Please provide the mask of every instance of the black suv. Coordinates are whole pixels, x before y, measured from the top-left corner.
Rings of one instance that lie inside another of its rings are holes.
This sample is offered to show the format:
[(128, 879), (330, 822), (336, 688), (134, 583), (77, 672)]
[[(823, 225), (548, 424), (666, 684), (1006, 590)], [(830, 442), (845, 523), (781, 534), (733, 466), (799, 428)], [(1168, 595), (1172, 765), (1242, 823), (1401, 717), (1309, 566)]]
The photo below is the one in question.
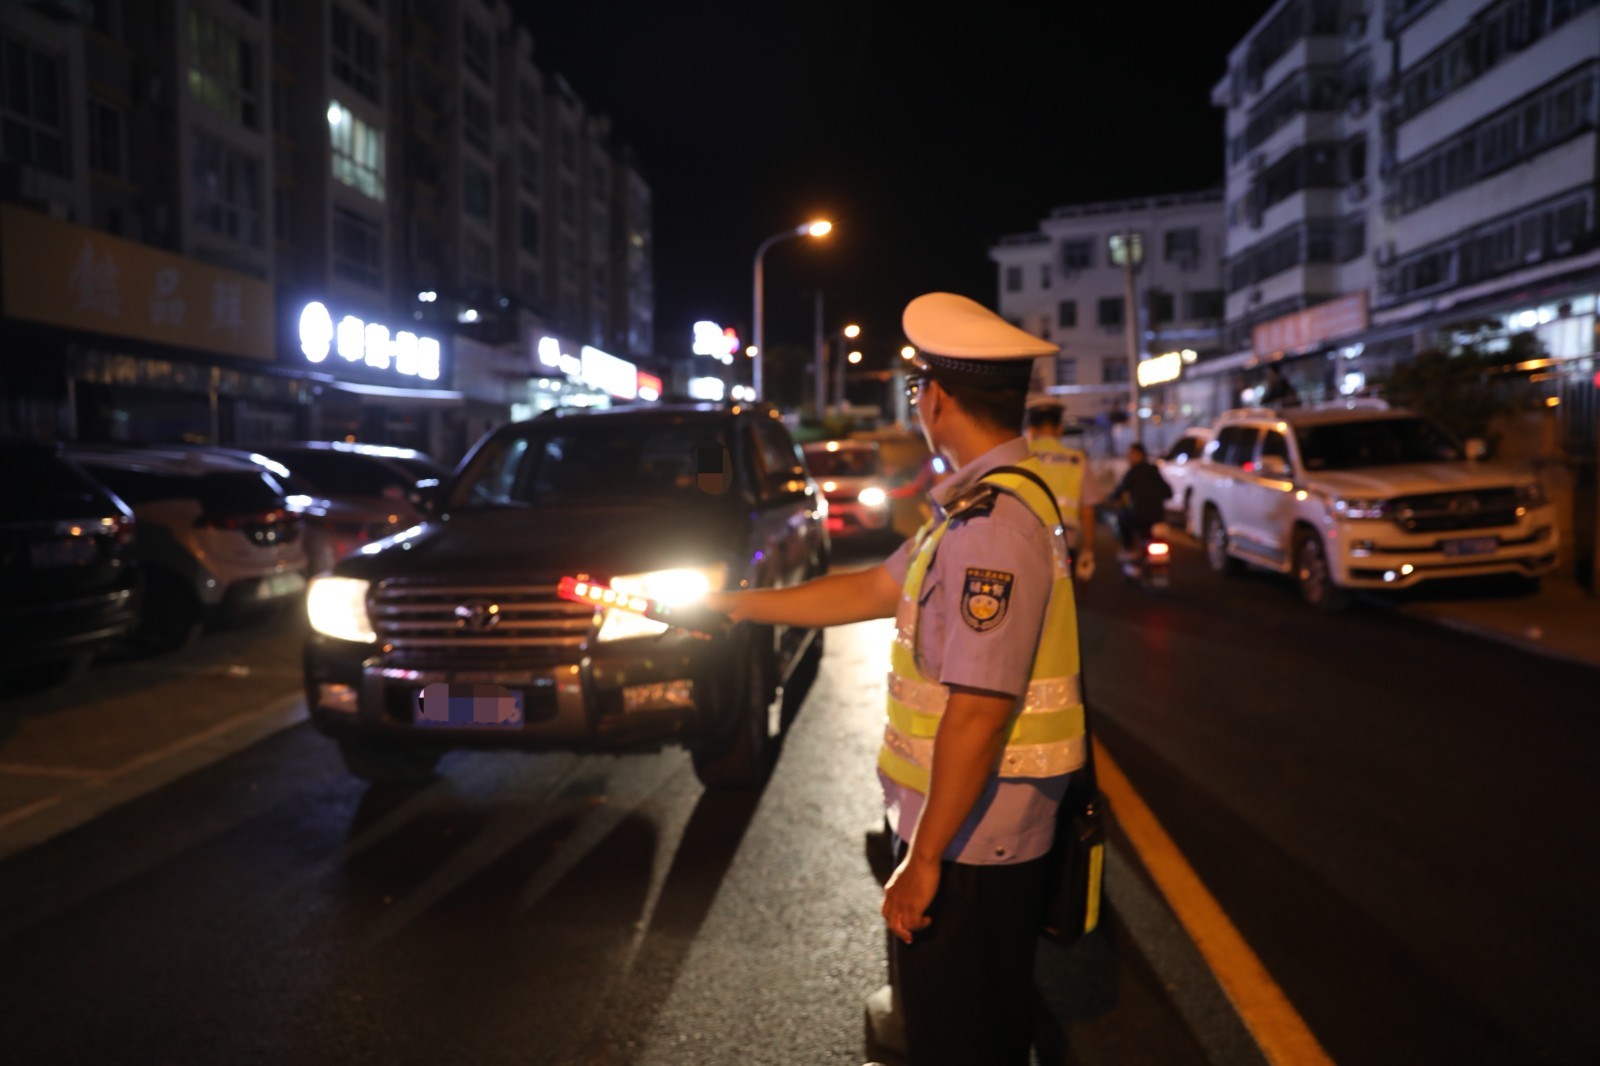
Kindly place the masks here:
[(0, 670), (50, 673), (86, 664), (96, 650), (129, 634), (137, 623), (142, 584), (132, 553), (135, 523), (130, 509), (63, 454), (59, 446), (31, 441), (0, 439), (0, 468), (6, 475), (5, 493), (0, 494)]
[(765, 779), (782, 725), (782, 686), (820, 653), (821, 633), (807, 629), (743, 625), (707, 638), (642, 617), (558, 597), (560, 578), (572, 575), (683, 609), (712, 589), (789, 585), (823, 573), (830, 557), (818, 490), (776, 410), (764, 405), (685, 405), (592, 412), (560, 411), (498, 429), (479, 442), (440, 491), (427, 522), (362, 549), (311, 583), (307, 603), (313, 629), (305, 654), (307, 698), (315, 724), (338, 740), (350, 771), (374, 782), (427, 779), (443, 751), (455, 747), (600, 751), (652, 750), (673, 742), (689, 746), (697, 774), (708, 786), (749, 786)]

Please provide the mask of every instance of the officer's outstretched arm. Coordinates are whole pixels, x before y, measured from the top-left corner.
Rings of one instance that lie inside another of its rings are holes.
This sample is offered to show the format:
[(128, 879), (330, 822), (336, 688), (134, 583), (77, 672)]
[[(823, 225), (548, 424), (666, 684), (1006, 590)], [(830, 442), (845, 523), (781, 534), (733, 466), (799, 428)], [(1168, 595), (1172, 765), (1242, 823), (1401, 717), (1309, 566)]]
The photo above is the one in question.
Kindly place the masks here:
[(705, 607), (726, 613), (734, 620), (819, 627), (894, 616), (902, 588), (883, 564), (870, 568), (827, 575), (796, 586), (714, 593), (704, 600)]

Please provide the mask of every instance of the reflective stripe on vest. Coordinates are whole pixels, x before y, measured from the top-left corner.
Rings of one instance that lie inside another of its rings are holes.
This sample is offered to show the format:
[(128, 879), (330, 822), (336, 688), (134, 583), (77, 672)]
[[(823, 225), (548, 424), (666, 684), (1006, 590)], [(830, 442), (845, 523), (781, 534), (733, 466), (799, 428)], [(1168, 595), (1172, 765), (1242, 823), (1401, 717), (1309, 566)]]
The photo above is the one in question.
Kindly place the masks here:
[[(1072, 582), (1052, 500), (1032, 481), (1019, 475), (996, 473), (982, 479), (1021, 501), (1052, 533), (1053, 581), (1026, 691), (1018, 701), (996, 772), (1006, 778), (1041, 778), (1062, 775), (1083, 766), (1085, 759), (1084, 712), (1079, 675), (1078, 644)], [(919, 530), (897, 615), (888, 686), (888, 721), (878, 767), (896, 783), (926, 794), (932, 765), (936, 733), (949, 698), (947, 687), (922, 675), (915, 653), (919, 603), (927, 572), (951, 520)], [(1018, 465), (1038, 473), (1039, 462), (1031, 458)]]

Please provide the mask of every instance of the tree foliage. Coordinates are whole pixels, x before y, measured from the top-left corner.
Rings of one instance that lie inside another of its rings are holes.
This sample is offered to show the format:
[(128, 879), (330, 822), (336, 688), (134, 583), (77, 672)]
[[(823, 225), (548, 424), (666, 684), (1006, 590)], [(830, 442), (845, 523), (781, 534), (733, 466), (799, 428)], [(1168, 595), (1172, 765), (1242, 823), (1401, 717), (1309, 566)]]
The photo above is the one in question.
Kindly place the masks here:
[(1469, 328), (1455, 332), (1464, 341), (1452, 351), (1429, 349), (1394, 367), (1389, 376), (1377, 384), (1384, 401), (1428, 415), (1460, 439), (1475, 438), (1491, 440), (1490, 428), (1493, 418), (1514, 408), (1505, 370), (1516, 363), (1537, 357), (1542, 350), (1537, 338), (1527, 332), (1514, 335), (1507, 350), (1489, 353), (1482, 348), (1486, 330)]

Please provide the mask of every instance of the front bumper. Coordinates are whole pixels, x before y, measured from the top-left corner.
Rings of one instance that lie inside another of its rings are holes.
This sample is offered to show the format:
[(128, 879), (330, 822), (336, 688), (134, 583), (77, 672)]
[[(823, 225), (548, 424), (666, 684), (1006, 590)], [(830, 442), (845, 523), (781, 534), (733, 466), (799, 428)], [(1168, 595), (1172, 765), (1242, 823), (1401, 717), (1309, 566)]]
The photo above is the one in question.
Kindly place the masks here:
[(20, 667), (40, 662), (68, 658), (78, 653), (94, 651), (131, 633), (137, 624), (144, 586), (136, 573), (128, 573), (111, 589), (61, 600), (12, 604), (0, 609), (0, 665)]
[(1509, 527), (1407, 535), (1388, 522), (1375, 520), (1347, 522), (1329, 533), (1328, 541), (1337, 583), (1350, 588), (1388, 589), (1407, 588), (1429, 580), (1511, 574), (1535, 579), (1553, 571), (1558, 564), (1559, 536), (1551, 510), (1543, 507)]
[(837, 537), (881, 531), (889, 527), (890, 509), (887, 503), (874, 506), (863, 505), (858, 500), (837, 500), (830, 498), (828, 502), (827, 529), (831, 536)]
[[(305, 649), (306, 700), (314, 723), (326, 733), (457, 748), (619, 752), (657, 749), (670, 744), (692, 745), (717, 733), (719, 717), (718, 682), (738, 676), (729, 665), (731, 647), (728, 641), (671, 636), (589, 646), (580, 657), (525, 662), (485, 660), (474, 663), (404, 661), (377, 648), (314, 635)], [(447, 685), (454, 691), (480, 685), (521, 695), (522, 715), (516, 724), (428, 724), (420, 713), (418, 695), (431, 685)]]

